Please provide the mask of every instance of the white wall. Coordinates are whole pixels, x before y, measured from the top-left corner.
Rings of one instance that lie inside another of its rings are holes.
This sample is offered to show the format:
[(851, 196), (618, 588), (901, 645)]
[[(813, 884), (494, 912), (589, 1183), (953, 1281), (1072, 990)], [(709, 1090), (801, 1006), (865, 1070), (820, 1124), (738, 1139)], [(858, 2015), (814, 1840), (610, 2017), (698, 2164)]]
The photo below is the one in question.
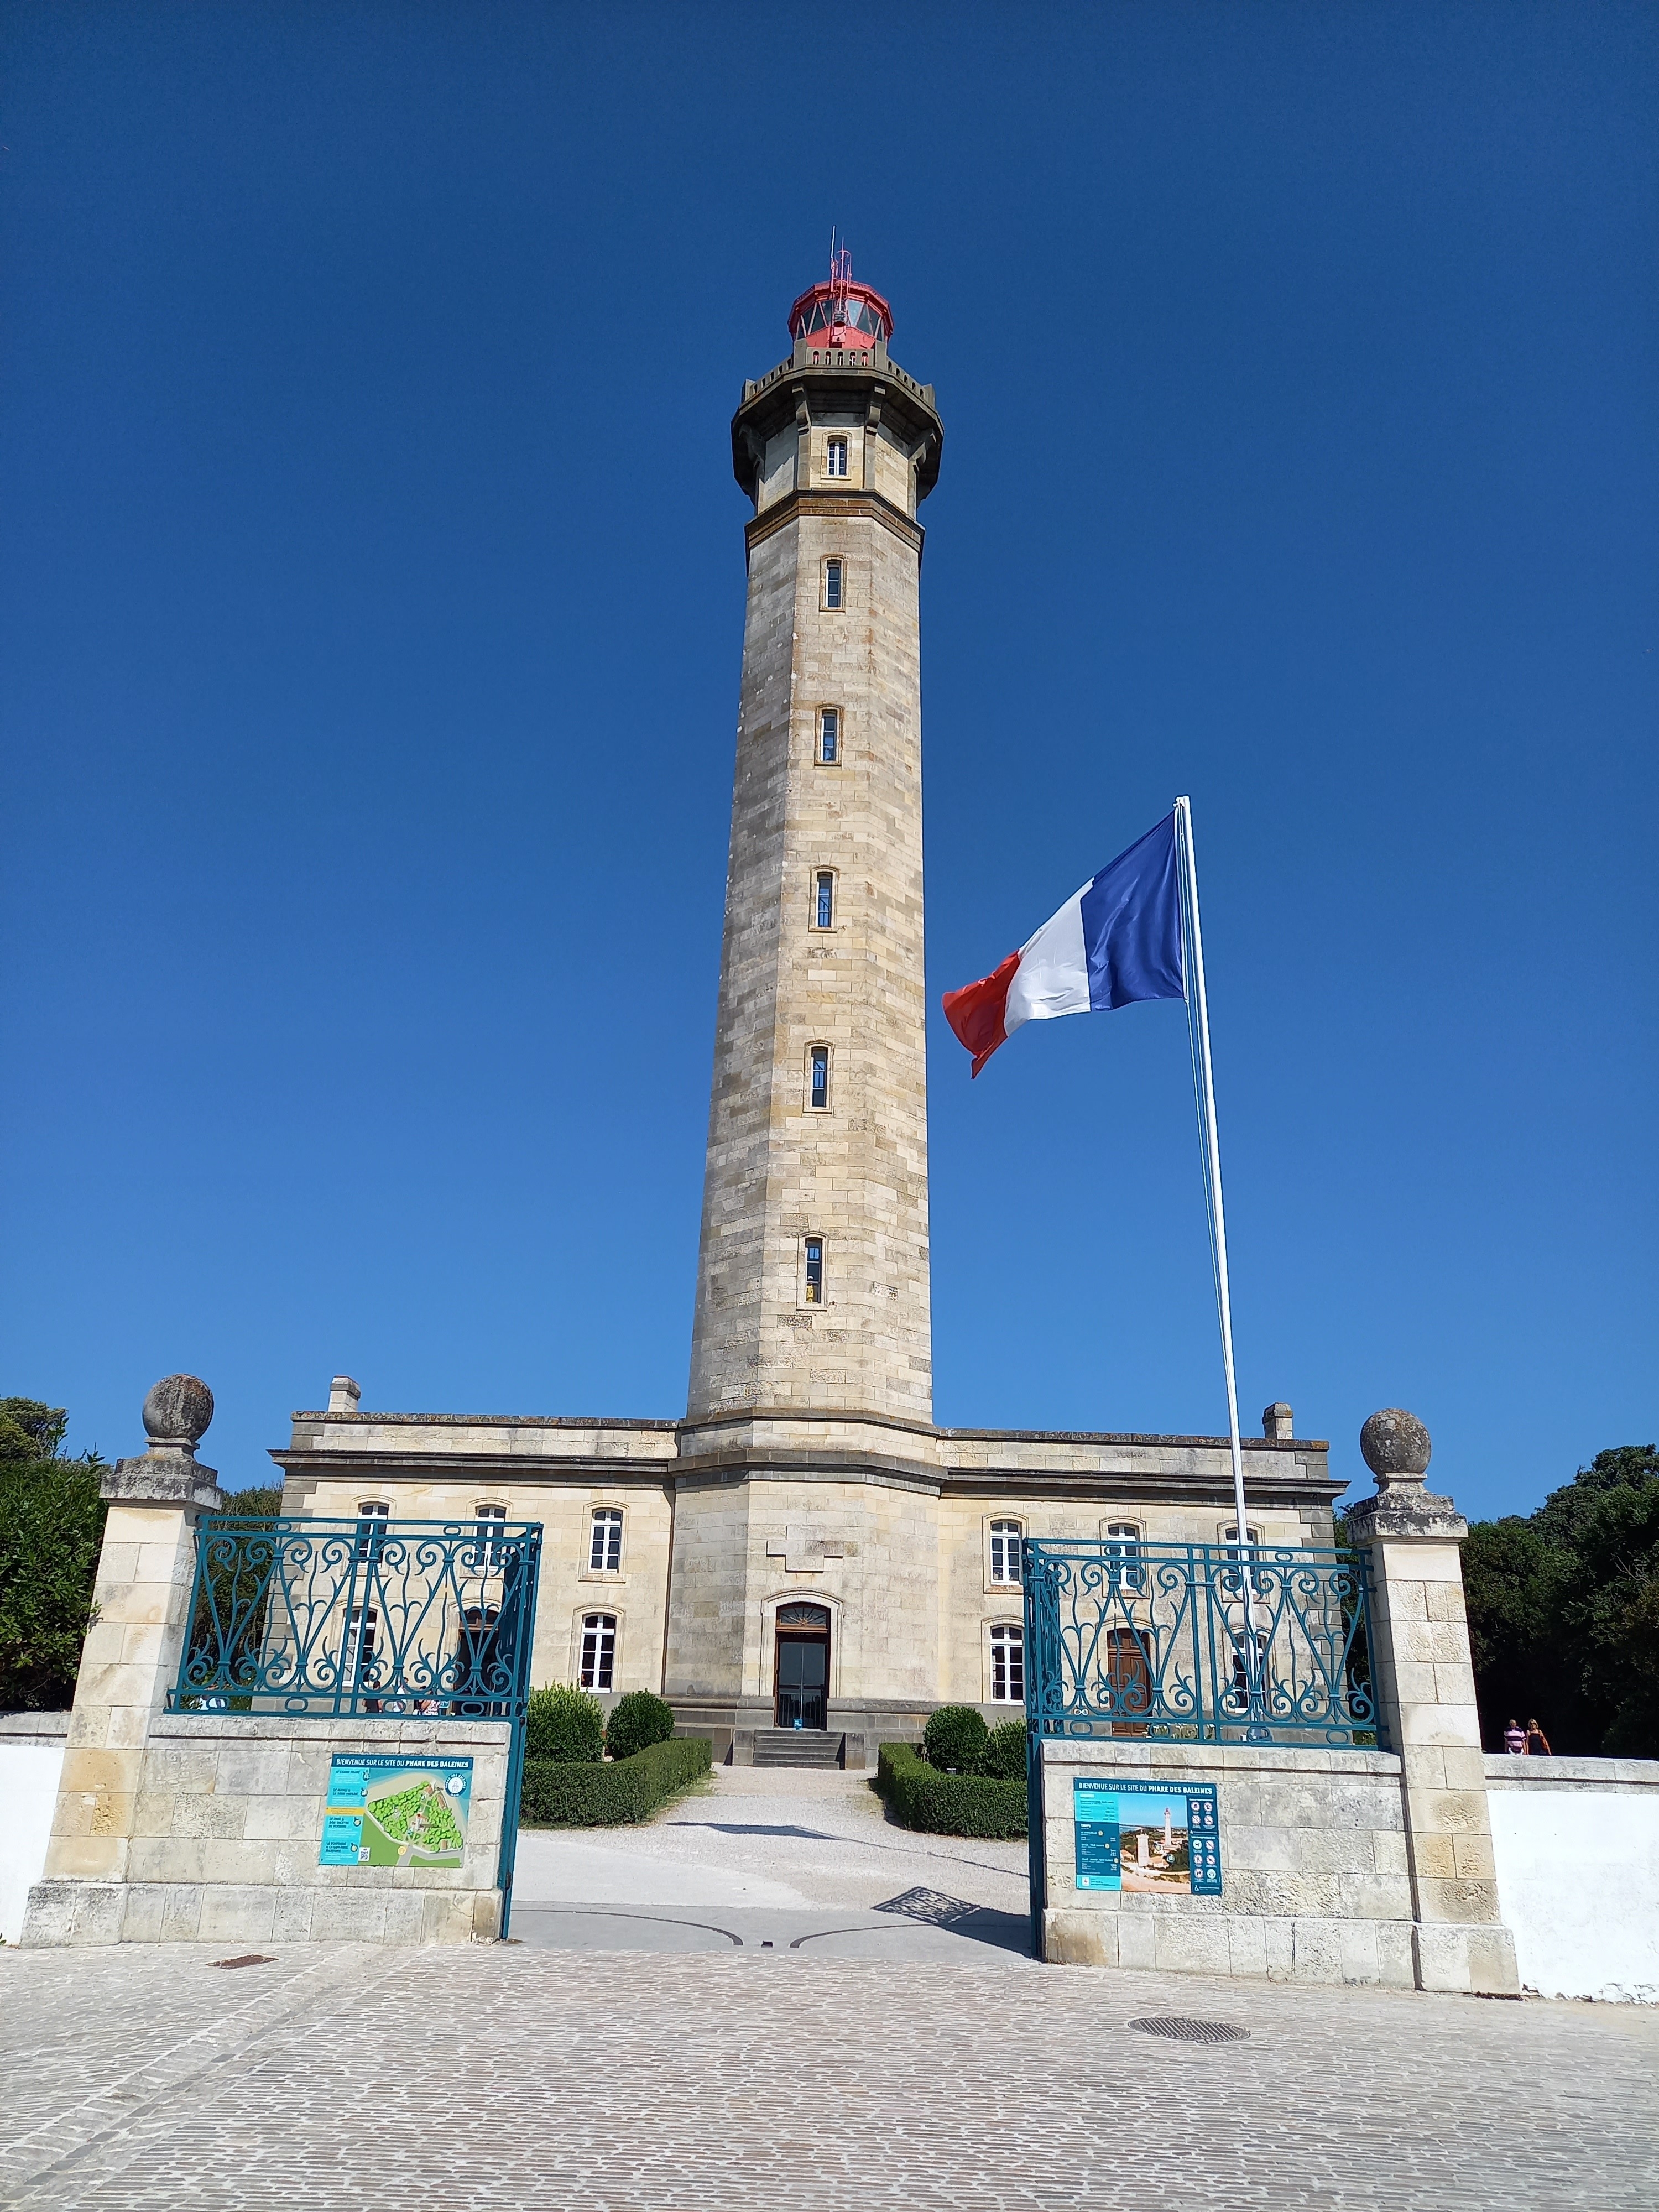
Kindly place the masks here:
[(64, 1737), (60, 1735), (0, 1741), (0, 1805), (6, 1808), (0, 1826), (0, 1936), (10, 1945), (19, 1942), (27, 1890), (42, 1877), (64, 1757)]
[[(1543, 1996), (1659, 2003), (1659, 1787), (1536, 1786), (1529, 1776), (1521, 1787), (1489, 1786), (1488, 1799), (1502, 1914), (1514, 1936), (1522, 1983)], [(1590, 1762), (1550, 1763), (1580, 1769)]]

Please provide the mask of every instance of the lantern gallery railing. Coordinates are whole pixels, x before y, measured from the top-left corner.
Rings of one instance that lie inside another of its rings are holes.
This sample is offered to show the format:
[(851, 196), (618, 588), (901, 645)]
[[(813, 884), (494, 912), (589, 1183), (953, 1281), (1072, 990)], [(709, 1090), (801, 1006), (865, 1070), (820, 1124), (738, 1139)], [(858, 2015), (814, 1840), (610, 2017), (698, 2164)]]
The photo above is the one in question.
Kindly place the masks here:
[(1238, 1546), (1164, 1546), (1112, 1541), (1031, 1540), (1024, 1545), (1026, 1700), (1034, 1734), (1356, 1747), (1379, 1746), (1369, 1670), (1364, 1569), (1358, 1559), (1334, 1551)]
[(527, 1694), (541, 1536), (540, 1523), (403, 1522), (370, 1516), (349, 1521), (206, 1517), (199, 1526), (191, 1620), (171, 1710), (215, 1708), (323, 1717), (403, 1716), (522, 1722)]

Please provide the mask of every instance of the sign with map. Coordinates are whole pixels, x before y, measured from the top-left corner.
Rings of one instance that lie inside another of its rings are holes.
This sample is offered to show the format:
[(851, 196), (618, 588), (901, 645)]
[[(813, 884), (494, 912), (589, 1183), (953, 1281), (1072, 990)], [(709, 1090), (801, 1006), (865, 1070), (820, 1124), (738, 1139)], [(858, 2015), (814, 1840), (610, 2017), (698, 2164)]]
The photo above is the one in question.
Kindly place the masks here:
[(1215, 1785), (1115, 1779), (1109, 1781), (1074, 1777), (1075, 1885), (1079, 1889), (1136, 1891), (1217, 1896), (1222, 1892), (1216, 1789)]
[(467, 1833), (473, 1764), (471, 1758), (336, 1756), (331, 1762), (319, 1864), (325, 1866), (459, 1868), (462, 1863)]

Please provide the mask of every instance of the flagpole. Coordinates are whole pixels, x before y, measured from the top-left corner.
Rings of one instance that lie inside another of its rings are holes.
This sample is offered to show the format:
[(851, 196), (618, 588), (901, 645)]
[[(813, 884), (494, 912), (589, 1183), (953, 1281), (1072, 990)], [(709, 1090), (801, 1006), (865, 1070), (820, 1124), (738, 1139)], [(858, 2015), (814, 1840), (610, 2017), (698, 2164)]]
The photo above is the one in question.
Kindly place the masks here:
[(1255, 1650), (1254, 1597), (1233, 1352), (1228, 1267), (1194, 848), (1190, 800), (1182, 795), (1175, 800), (1180, 882), (1191, 955), (1188, 1006), (1194, 1046), (1194, 1069), (1204, 1158), (1229, 1419), (1229, 1434), (1238, 1542), (1245, 1571), (1247, 1662), (1254, 1687)]

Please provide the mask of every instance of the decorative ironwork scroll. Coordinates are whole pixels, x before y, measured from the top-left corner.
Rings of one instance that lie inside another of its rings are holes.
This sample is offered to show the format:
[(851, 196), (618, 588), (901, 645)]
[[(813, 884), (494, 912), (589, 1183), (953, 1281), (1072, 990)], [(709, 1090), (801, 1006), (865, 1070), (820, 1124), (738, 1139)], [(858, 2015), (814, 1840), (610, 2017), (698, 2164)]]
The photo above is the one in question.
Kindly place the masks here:
[(1024, 1547), (1026, 1710), (1033, 1735), (1143, 1736), (1159, 1740), (1371, 1748), (1380, 1744), (1370, 1680), (1365, 1572), (1361, 1560), (1342, 1553), (1290, 1547), (1154, 1545), (1119, 1541), (1028, 1540)]
[(200, 1523), (190, 1626), (170, 1709), (214, 1709), (316, 1717), (403, 1716), (522, 1722), (527, 1695), (542, 1527), (496, 1521), (439, 1522), (210, 1516)]

